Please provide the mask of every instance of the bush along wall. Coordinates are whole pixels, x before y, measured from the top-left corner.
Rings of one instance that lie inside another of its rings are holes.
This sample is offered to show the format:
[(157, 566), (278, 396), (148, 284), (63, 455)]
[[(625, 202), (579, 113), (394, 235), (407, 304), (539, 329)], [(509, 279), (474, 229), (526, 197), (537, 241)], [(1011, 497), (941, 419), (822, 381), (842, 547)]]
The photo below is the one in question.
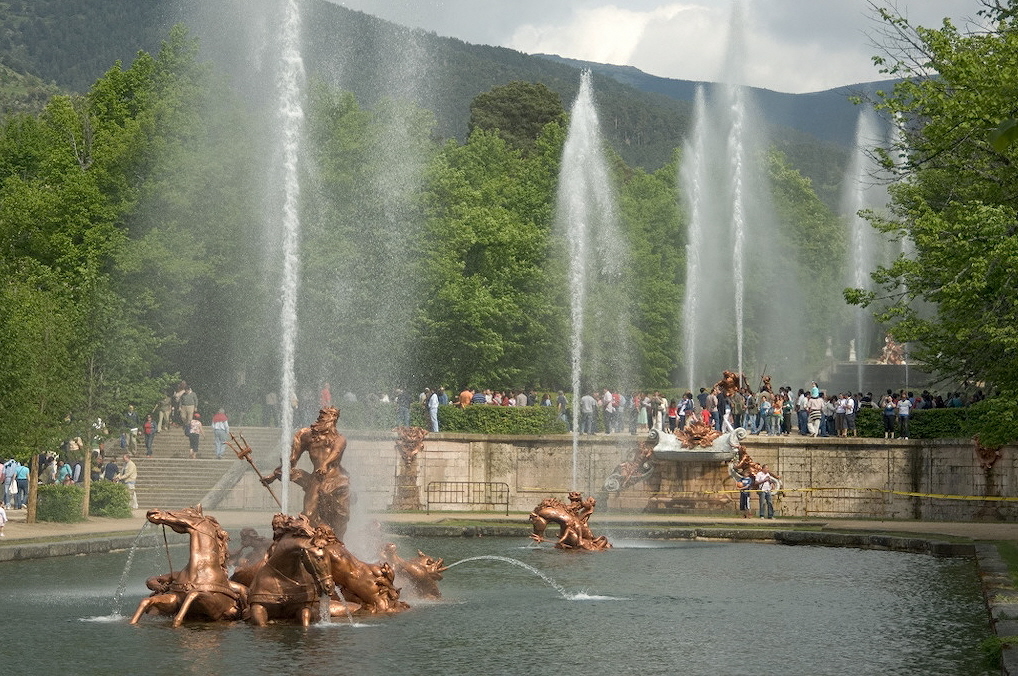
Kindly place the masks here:
[[(82, 511), (84, 488), (79, 485), (48, 484), (38, 486), (37, 519), (41, 521), (72, 523), (84, 521)], [(108, 481), (98, 481), (91, 484), (89, 507), (90, 516), (114, 518), (132, 518), (129, 491), (125, 485)]]
[(85, 521), (82, 510), (84, 490), (81, 486), (75, 485), (50, 484), (38, 486), (36, 519), (43, 521), (69, 523)]
[[(439, 431), (447, 432), (500, 435), (532, 435), (565, 434), (567, 430), (565, 423), (559, 420), (555, 407), (530, 406), (518, 407), (479, 405), (472, 405), (462, 409), (451, 405), (438, 407)], [(430, 429), (429, 417), (423, 407), (416, 405), (411, 407), (411, 425)]]
[(132, 512), (130, 505), (130, 495), (127, 486), (123, 484), (109, 481), (96, 481), (91, 484), (89, 507), (89, 515), (110, 518), (132, 518)]

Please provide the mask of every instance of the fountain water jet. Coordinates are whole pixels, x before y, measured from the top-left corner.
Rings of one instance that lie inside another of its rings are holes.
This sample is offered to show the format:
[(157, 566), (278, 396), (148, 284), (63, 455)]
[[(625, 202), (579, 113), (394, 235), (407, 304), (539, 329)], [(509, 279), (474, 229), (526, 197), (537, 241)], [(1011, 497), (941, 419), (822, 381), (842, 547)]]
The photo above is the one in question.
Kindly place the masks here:
[(735, 4), (721, 83), (695, 104), (692, 136), (685, 144), (677, 179), (688, 206), (686, 289), (683, 317), (682, 359), (686, 362), (687, 388), (712, 385), (703, 376), (733, 369), (747, 375), (754, 390), (763, 370), (780, 372), (782, 379), (804, 378), (813, 365), (803, 363), (807, 342), (819, 343), (819, 338), (788, 327), (803, 327), (805, 312), (800, 288), (806, 276), (797, 263), (799, 244), (775, 214), (769, 182), (767, 146), (749, 88), (741, 84), (746, 57), (742, 53), (746, 31), (742, 5)]
[(132, 544), (127, 557), (122, 575), (112, 601), (111, 612), (111, 617), (118, 617), (122, 615), (122, 601), (127, 585), (127, 581), (139, 543), (143, 535), (150, 524), (150, 521), (145, 521), (142, 525)]
[(560, 585), (553, 579), (538, 569), (526, 563), (513, 558), (494, 555), (481, 555), (463, 559), (449, 565), (448, 568), (452, 568), (461, 564), (481, 560), (490, 560), (499, 561), (520, 567), (526, 569), (540, 578), (559, 593), (566, 600), (570, 600), (570, 594)]
[(281, 37), (282, 51), (280, 67), (279, 94), (279, 112), (282, 128), (283, 178), (284, 194), (282, 208), (283, 246), (283, 272), (281, 322), (282, 331), (281, 346), (282, 371), (280, 392), (281, 428), (280, 452), (282, 471), (281, 503), (283, 511), (287, 513), (289, 502), (289, 443), (293, 425), (293, 408), (290, 403), (296, 399), (294, 366), (297, 331), (297, 295), (299, 283), (299, 265), (298, 250), (300, 231), (299, 199), (300, 195), (299, 164), (303, 122), (302, 91), (305, 76), (303, 62), (300, 52), (301, 20), (298, 0), (287, 0)]
[(693, 137), (684, 144), (683, 153), (684, 160), (680, 166), (680, 182), (689, 206), (689, 219), (686, 268), (687, 272), (684, 298), (683, 351), (685, 359), (687, 382), (691, 387), (697, 382), (696, 365), (699, 331), (700, 297), (703, 291), (702, 284), (703, 269), (701, 260), (706, 234), (706, 215), (704, 211), (704, 190), (707, 182), (705, 138), (706, 114), (705, 94), (701, 85), (695, 91)]
[[(576, 489), (578, 480), (578, 438), (581, 418), (579, 408), (585, 368), (589, 379), (590, 363), (603, 360), (609, 368), (600, 377), (612, 371), (615, 382), (625, 378), (628, 368), (616, 360), (618, 354), (600, 355), (586, 348), (597, 344), (584, 333), (589, 310), (604, 292), (603, 287), (619, 283), (628, 258), (621, 236), (614, 188), (607, 166), (594, 98), (590, 71), (583, 71), (578, 96), (571, 107), (569, 129), (563, 150), (556, 209), (556, 221), (565, 233), (568, 247), (571, 331), (570, 340), (571, 381), (573, 396), (573, 444), (572, 485)], [(609, 330), (629, 330), (621, 307), (613, 307), (615, 321), (607, 324)], [(589, 274), (595, 265), (598, 277)]]

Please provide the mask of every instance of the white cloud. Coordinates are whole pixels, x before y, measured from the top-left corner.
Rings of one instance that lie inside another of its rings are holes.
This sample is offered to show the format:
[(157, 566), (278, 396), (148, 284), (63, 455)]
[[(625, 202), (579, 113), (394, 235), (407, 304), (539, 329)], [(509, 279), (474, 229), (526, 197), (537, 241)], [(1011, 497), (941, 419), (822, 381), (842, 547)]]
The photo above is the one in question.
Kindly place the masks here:
[[(610, 4), (602, 0), (405, 0), (332, 0), (391, 20), (482, 44), (498, 44), (529, 53), (552, 53), (571, 58), (634, 66), (651, 74), (678, 79), (712, 81), (721, 78), (733, 6), (740, 2), (747, 15), (746, 37), (742, 43), (745, 66), (740, 80), (750, 85), (791, 92), (812, 91), (882, 78), (870, 59), (878, 51), (867, 34), (879, 29), (867, 0), (616, 0)], [(960, 20), (978, 10), (978, 0), (877, 0), (877, 4), (893, 7), (920, 26), (937, 27), (945, 15)]]
[(649, 26), (670, 22), (679, 14), (697, 10), (696, 6), (677, 4), (667, 4), (645, 11), (636, 11), (612, 5), (576, 9), (568, 18), (566, 23), (554, 24), (529, 23), (518, 26), (510, 38), (507, 46), (528, 53), (550, 53), (585, 60), (616, 64), (630, 64), (633, 55), (641, 45)]

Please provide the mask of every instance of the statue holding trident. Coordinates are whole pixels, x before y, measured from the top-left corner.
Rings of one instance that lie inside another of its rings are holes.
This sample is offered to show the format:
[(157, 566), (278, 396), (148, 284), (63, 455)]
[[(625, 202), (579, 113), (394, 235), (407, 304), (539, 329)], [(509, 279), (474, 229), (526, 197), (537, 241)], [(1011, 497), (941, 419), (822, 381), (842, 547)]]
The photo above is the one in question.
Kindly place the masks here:
[[(332, 527), (338, 539), (343, 540), (349, 518), (349, 476), (340, 464), (346, 448), (346, 438), (337, 431), (336, 426), (340, 411), (332, 406), (321, 409), (317, 421), (309, 427), (300, 429), (293, 438), (290, 459), (290, 479), (304, 489), (304, 506), (302, 511), (313, 526), (324, 524)], [(261, 482), (267, 487), (282, 476), (282, 466), (278, 466), (269, 476), (261, 478)], [(297, 463), (306, 451), (314, 469), (310, 473), (297, 468)]]

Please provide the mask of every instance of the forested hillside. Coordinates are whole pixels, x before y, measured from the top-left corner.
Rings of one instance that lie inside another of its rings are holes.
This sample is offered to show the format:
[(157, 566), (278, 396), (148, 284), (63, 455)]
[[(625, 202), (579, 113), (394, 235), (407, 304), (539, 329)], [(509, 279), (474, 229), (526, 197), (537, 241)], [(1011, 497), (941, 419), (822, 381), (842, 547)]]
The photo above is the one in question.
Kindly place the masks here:
[(72, 91), (83, 92), (117, 60), (129, 63), (141, 49), (156, 50), (166, 35), (170, 24), (177, 16), (173, 3), (162, 0), (10, 0), (0, 4), (0, 63), (20, 73), (28, 73)]
[[(203, 53), (232, 75), (241, 90), (271, 86), (272, 78), (263, 60), (276, 27), (251, 20), (265, 0), (224, 0), (212, 3), (195, 0), (167, 0), (140, 2), (133, 0), (24, 0), (0, 5), (0, 62), (22, 73), (31, 73), (72, 91), (82, 92), (117, 60), (129, 63), (139, 49), (155, 51), (173, 23), (184, 22), (201, 42)], [(501, 48), (477, 45), (405, 28), (323, 0), (305, 3), (304, 56), (309, 77), (352, 91), (363, 105), (372, 106), (380, 97), (398, 95), (435, 112), (437, 137), (466, 139), (470, 103), (476, 95), (515, 80), (546, 84), (568, 104), (575, 96), (580, 81), (577, 67)], [(667, 163), (689, 127), (691, 104), (668, 94), (638, 89), (605, 76), (597, 76), (595, 84), (604, 132), (610, 144), (628, 164), (654, 171)], [(772, 130), (774, 144), (813, 182), (822, 198), (832, 207), (836, 202), (847, 154), (841, 145), (823, 141), (781, 124)]]

